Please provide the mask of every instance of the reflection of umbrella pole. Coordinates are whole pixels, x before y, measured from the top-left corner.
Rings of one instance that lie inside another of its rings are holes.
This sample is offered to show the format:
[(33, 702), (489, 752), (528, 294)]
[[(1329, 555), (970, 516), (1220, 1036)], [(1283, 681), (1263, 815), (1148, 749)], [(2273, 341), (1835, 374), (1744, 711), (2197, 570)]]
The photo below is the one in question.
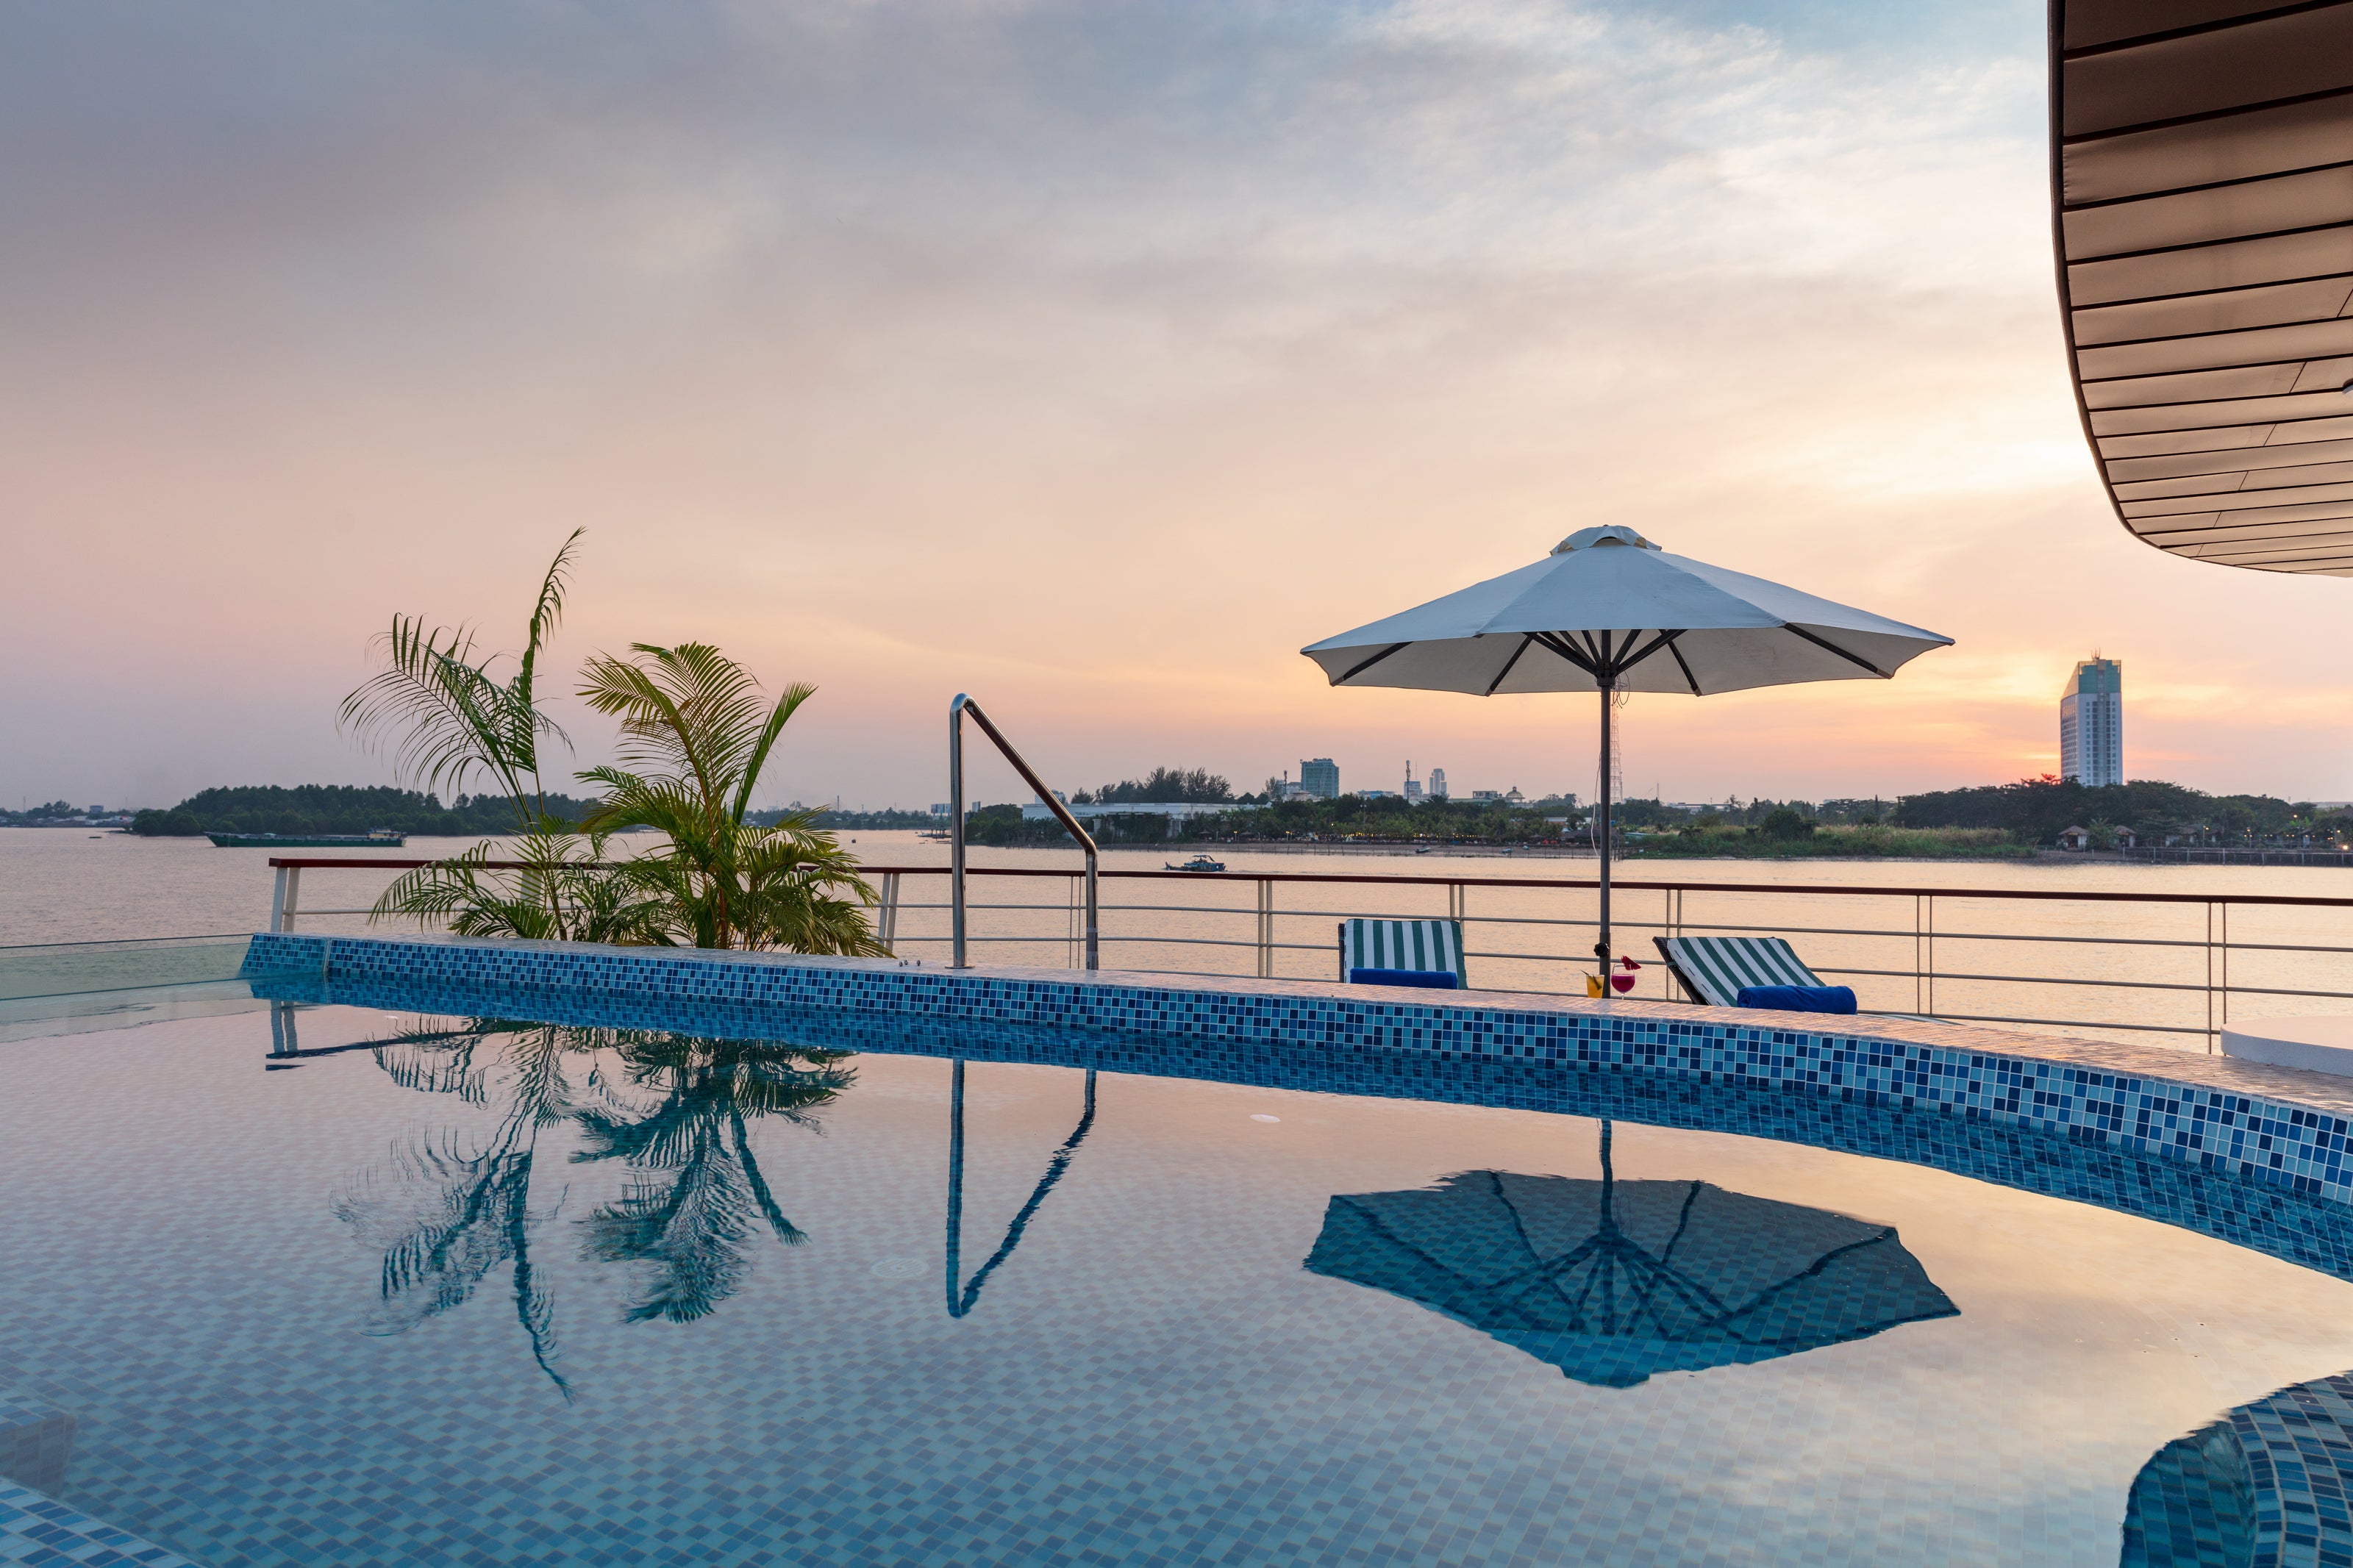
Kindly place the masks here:
[(1600, 703), (1599, 757), (1597, 821), (1599, 876), (1599, 938), (1595, 949), (1603, 980), (1603, 994), (1607, 998), (1612, 960), (1610, 918), (1610, 795), (1611, 724), (1615, 681), (1606, 678), (1599, 682)]
[(987, 1278), (1008, 1258), (1020, 1240), (1028, 1223), (1065, 1172), (1076, 1150), (1091, 1130), (1096, 1109), (1096, 1072), (1088, 1068), (1084, 1080), (1082, 1116), (1070, 1138), (1055, 1151), (1036, 1189), (1010, 1223), (1002, 1243), (966, 1285), (961, 1285), (960, 1251), (963, 1169), (965, 1062), (959, 1058), (953, 1063), (950, 1124), (949, 1185), (946, 1217), (945, 1266), (946, 1307), (952, 1319), (969, 1314)]
[(1615, 1229), (1612, 1205), (1614, 1187), (1614, 1175), (1612, 1163), (1612, 1125), (1610, 1120), (1605, 1119), (1599, 1122), (1599, 1152), (1602, 1188), (1602, 1214), (1605, 1224)]

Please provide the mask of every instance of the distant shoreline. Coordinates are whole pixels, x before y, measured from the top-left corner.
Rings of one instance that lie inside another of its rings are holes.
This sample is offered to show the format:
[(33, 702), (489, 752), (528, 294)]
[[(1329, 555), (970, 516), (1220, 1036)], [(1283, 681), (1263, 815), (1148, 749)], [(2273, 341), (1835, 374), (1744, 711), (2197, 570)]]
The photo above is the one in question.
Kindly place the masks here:
[[(1279, 855), (1306, 855), (1465, 859), (1554, 859), (1595, 861), (1591, 847), (1511, 847), (1472, 845), (1416, 846), (1406, 844), (1324, 844), (1226, 842), (1195, 840), (1157, 845), (1118, 843), (1101, 846), (1103, 854), (1172, 855), (1202, 851)], [(1763, 862), (1782, 865), (1814, 862), (1843, 864), (1883, 863), (2105, 866), (2152, 864), (2115, 853), (2039, 850), (2021, 855), (1882, 855), (1770, 854), (1715, 856), (1620, 854), (1611, 863), (1617, 867), (1639, 865), (1648, 868), (1681, 863), (1735, 864)], [(1068, 852), (1075, 846), (1065, 844), (1026, 844), (987, 847), (991, 848)]]

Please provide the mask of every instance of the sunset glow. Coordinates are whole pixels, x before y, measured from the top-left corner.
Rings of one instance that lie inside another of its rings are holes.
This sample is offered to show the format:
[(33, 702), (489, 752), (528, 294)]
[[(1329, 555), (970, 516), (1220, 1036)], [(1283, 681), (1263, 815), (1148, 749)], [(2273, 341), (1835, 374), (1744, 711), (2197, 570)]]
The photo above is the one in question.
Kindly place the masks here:
[[(1299, 647), (1537, 558), (1574, 528), (1627, 521), (1665, 547), (1951, 635), (1894, 680), (1632, 702), (1624, 740), (1628, 787), (1673, 799), (1888, 795), (2052, 772), (2060, 688), (2095, 647), (2126, 665), (2129, 774), (2304, 798), (2353, 797), (2338, 645), (2353, 587), (2174, 561), (2131, 541), (2111, 515), (2075, 422), (2052, 291), (2039, 5), (1411, 3), (1355, 6), (715, 4), (655, 7), (135, 5), (103, 1), (17, 11), (0, 58), (0, 194), (13, 217), (0, 268), (8, 578), (5, 795), (157, 805), (211, 784), (388, 780), (332, 720), (394, 611), (476, 621), (508, 644), (545, 558), (572, 527), (589, 530), (558, 667), (636, 641), (713, 640), (768, 680), (818, 685), (765, 794), (879, 805), (942, 800), (944, 713), (957, 690), (980, 695), (1051, 779), (1086, 786), (1165, 763), (1212, 767), (1241, 787), (1328, 755), (1351, 787), (1442, 765), (1456, 788), (1591, 788), (1590, 701), (1330, 689)], [(560, 702), (585, 766), (607, 756), (607, 724)]]

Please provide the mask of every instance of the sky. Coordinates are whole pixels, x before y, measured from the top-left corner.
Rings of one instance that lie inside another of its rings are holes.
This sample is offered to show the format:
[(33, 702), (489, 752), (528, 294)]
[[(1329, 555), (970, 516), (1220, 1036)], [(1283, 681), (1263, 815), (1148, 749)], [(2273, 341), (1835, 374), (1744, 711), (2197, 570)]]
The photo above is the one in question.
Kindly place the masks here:
[[(1203, 765), (1245, 787), (1327, 754), (1352, 788), (1445, 767), (1452, 788), (1591, 789), (1595, 700), (1330, 689), (1300, 647), (1538, 558), (1576, 528), (1619, 521), (1674, 550), (1952, 636), (1894, 679), (1632, 701), (1622, 721), (1626, 784), (1672, 800), (1892, 795), (2054, 772), (2057, 699), (2073, 662), (2100, 651), (2125, 663), (2127, 773), (2213, 790), (2353, 798), (2339, 639), (2353, 588), (2167, 558), (2125, 535), (2100, 490), (2068, 393), (2049, 252), (2041, 6), (2029, 1), (1282, 4), (720, 0), (0, 1), (0, 799), (164, 805), (210, 784), (390, 783), (393, 770), (333, 721), (395, 612), (478, 625), (491, 647), (517, 647), (536, 578), (566, 531), (586, 529), (552, 707), (578, 745), (552, 773), (607, 760), (610, 728), (568, 695), (580, 659), (634, 642), (715, 641), (770, 684), (816, 683), (759, 795), (876, 806), (944, 800), (945, 706), (969, 690), (1061, 788)], [(1014, 799), (1010, 773), (986, 764), (971, 793)]]

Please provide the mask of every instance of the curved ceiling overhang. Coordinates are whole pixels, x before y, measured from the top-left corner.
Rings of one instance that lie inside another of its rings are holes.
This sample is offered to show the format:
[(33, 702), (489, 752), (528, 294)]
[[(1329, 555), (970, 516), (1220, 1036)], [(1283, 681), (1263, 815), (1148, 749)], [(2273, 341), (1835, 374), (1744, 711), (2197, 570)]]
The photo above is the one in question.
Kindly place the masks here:
[(2051, 0), (2052, 199), (2061, 300), (2083, 422), (2121, 521), (2145, 543), (2187, 557), (2255, 570), (2353, 576), (2353, 0)]

